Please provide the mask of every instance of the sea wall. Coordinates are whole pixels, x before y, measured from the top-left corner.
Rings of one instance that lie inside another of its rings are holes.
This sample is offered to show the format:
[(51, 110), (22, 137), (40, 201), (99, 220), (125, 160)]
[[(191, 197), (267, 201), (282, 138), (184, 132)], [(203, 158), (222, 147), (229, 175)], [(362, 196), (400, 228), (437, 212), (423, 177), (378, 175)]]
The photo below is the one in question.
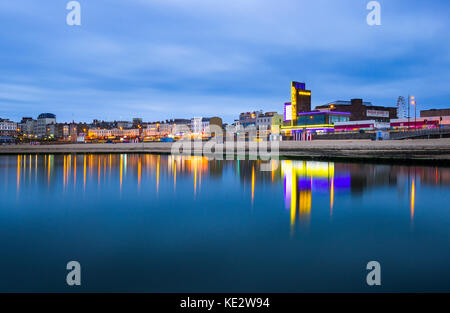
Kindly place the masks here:
[[(426, 140), (382, 141), (360, 140), (321, 140), (309, 142), (301, 142), (287, 141), (279, 143), (279, 157), (294, 158), (325, 159), (349, 159), (372, 160), (415, 161), (422, 161), (434, 163), (450, 163), (450, 139), (431, 139)], [(150, 153), (171, 154), (173, 143), (132, 143), (110, 144), (83, 144), (35, 145), (16, 145), (0, 146), (0, 154), (54, 154), (77, 153)], [(249, 145), (246, 142), (244, 150), (248, 152)]]

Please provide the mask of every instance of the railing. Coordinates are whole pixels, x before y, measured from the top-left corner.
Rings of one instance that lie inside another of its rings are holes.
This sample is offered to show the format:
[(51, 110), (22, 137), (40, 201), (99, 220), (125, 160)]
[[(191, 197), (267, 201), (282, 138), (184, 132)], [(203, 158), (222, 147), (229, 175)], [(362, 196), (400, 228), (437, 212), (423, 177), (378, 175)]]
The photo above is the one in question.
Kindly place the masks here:
[(400, 132), (391, 132), (390, 135), (390, 139), (393, 140), (398, 140), (412, 138), (426, 136), (428, 136), (450, 134), (450, 128), (446, 127), (447, 128), (429, 129), (423, 130), (419, 130)]

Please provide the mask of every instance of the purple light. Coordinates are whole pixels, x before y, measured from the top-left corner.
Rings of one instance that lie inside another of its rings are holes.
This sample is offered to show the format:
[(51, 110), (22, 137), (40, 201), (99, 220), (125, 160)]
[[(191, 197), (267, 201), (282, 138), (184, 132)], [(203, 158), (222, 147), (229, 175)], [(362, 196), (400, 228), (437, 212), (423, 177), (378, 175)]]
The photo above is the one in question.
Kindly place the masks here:
[(350, 189), (351, 187), (351, 176), (348, 172), (348, 174), (343, 174), (346, 176), (335, 176), (334, 179), (334, 188), (336, 189), (343, 190)]

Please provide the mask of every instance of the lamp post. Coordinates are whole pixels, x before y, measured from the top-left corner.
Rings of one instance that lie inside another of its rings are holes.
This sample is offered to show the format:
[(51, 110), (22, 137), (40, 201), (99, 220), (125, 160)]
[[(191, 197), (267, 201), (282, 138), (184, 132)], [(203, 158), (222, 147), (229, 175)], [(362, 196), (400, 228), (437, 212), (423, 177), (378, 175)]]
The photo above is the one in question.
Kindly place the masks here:
[(412, 99), (411, 103), (414, 107), (415, 118), (414, 119), (414, 129), (416, 132), (417, 128), (417, 109), (416, 109), (417, 107), (415, 98), (414, 96), (410, 98)]
[(411, 99), (410, 95), (408, 95), (408, 131), (410, 128), (410, 109)]
[(409, 96), (408, 99), (408, 124), (410, 124), (410, 109), (411, 105), (414, 106), (414, 111), (415, 115), (414, 122), (414, 131), (415, 131), (417, 126), (416, 123), (417, 118), (416, 101), (414, 96)]

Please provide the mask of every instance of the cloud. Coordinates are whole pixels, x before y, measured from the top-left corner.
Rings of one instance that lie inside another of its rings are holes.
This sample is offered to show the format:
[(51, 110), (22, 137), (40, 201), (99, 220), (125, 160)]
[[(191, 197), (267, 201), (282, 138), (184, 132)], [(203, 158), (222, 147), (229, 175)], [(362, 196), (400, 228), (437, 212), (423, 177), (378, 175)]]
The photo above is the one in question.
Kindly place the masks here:
[(175, 118), (190, 118), (194, 116), (222, 116), (231, 121), (235, 118), (235, 111), (232, 104), (244, 102), (246, 107), (256, 110), (263, 106), (277, 105), (277, 99), (248, 97), (241, 97), (206, 95), (185, 95), (181, 100), (178, 94), (170, 94), (153, 89), (139, 89), (131, 93), (124, 91), (113, 91), (93, 89), (69, 89), (59, 90), (38, 88), (25, 85), (8, 85), (0, 84), (0, 101), (4, 103), (0, 114), (12, 115), (18, 119), (22, 117), (16, 112), (26, 108), (29, 114), (25, 116), (36, 116), (40, 113), (49, 111), (58, 112), (58, 119), (62, 118), (66, 120), (95, 119), (115, 120), (130, 119), (134, 117), (143, 117), (149, 121), (154, 121)]
[(399, 95), (415, 94), (420, 103), (433, 107), (448, 106), (449, 50), (449, 21), (446, 15), (450, 6), (446, 1), (429, 1), (425, 7), (421, 1), (382, 1), (382, 27), (369, 27), (366, 23), (366, 0), (282, 0), (276, 1), (254, 0), (134, 0), (126, 1), (112, 0), (80, 1), (82, 10), (82, 27), (70, 27), (65, 24), (66, 1), (39, 2), (28, 0), (0, 2), (0, 35), (3, 45), (0, 54), (0, 116), (16, 118), (48, 111), (56, 113), (61, 120), (80, 120), (142, 116), (150, 121), (176, 117), (220, 115), (231, 121), (242, 111), (261, 109), (282, 112), (282, 103), (289, 100), (289, 81), (294, 80), (305, 81), (313, 91), (313, 105), (359, 96), (380, 105), (394, 105)]

